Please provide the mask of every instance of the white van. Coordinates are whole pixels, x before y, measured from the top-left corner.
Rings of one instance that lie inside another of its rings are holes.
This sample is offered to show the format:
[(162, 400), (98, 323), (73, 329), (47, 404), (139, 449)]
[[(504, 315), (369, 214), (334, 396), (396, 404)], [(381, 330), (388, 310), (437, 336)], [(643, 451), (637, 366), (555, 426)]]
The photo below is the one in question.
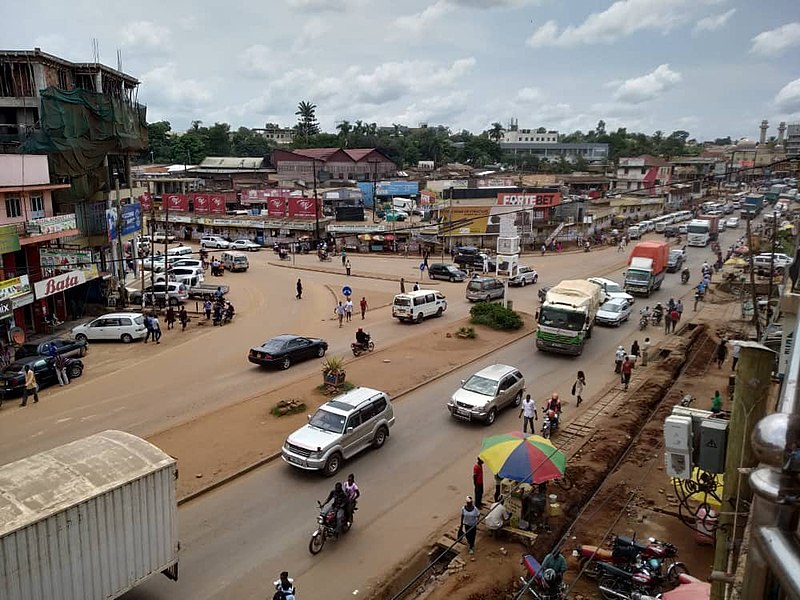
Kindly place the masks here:
[(188, 246), (179, 246), (167, 249), (167, 257), (183, 257), (190, 256), (196, 252), (190, 247)]
[(221, 261), (225, 269), (232, 272), (239, 271), (247, 271), (249, 267), (249, 261), (247, 255), (243, 253), (234, 251), (224, 251), (221, 256)]
[(447, 308), (447, 304), (446, 297), (440, 292), (433, 290), (418, 290), (410, 292), (399, 294), (394, 297), (392, 308), (392, 316), (398, 318), (401, 322), (406, 320), (421, 323), (424, 318), (431, 316), (441, 316)]

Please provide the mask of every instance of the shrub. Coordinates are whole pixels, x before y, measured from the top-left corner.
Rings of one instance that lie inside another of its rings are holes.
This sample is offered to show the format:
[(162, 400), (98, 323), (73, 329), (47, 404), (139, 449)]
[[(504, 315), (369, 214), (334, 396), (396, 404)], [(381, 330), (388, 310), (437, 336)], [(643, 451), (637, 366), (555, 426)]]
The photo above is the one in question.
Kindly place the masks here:
[(485, 325), (494, 329), (503, 330), (515, 330), (523, 327), (523, 322), (518, 313), (499, 304), (483, 302), (479, 302), (472, 307), (470, 312), (471, 316), (471, 323)]
[(473, 327), (460, 327), (456, 332), (456, 336), (460, 338), (470, 339), (474, 339), (477, 335)]

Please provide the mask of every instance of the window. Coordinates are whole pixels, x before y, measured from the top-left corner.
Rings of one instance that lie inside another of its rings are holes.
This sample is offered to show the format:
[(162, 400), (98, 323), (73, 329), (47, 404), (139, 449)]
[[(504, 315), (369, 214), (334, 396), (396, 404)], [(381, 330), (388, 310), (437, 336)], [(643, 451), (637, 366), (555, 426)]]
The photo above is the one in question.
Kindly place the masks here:
[(377, 414), (374, 403), (369, 403), (360, 411), (361, 417), (361, 423), (367, 423), (371, 419)]
[(40, 195), (33, 195), (33, 193), (30, 197), (30, 207), (31, 205), (30, 218), (32, 219), (36, 219), (45, 217), (45, 210), (43, 197)]
[(20, 198), (15, 196), (8, 196), (5, 201), (6, 213), (7, 218), (16, 218), (21, 216), (21, 207)]
[(385, 397), (381, 397), (375, 401), (374, 405), (374, 411), (375, 415), (379, 415), (386, 410), (387, 402)]
[(356, 428), (361, 425), (362, 421), (361, 412), (359, 411), (351, 416), (348, 420), (347, 424), (347, 428)]

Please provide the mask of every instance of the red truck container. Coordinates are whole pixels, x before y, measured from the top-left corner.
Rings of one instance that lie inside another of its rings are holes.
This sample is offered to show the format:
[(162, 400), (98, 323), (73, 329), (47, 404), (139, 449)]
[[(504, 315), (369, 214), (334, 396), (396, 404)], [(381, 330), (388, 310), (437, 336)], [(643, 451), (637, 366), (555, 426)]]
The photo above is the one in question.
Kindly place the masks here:
[(662, 241), (644, 241), (636, 244), (629, 257), (628, 265), (630, 265), (633, 258), (638, 257), (653, 259), (653, 274), (659, 274), (665, 270), (669, 256), (669, 243)]
[(709, 238), (712, 242), (718, 239), (720, 216), (718, 215), (707, 215), (703, 214), (698, 216), (697, 219), (704, 220), (708, 220), (710, 227), (709, 234)]

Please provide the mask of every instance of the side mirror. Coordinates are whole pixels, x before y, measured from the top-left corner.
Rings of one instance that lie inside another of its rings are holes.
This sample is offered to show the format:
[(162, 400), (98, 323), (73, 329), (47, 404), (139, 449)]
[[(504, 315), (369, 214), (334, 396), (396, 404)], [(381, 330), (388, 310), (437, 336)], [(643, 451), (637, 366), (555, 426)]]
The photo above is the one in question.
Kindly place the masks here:
[(307, 420), (310, 422), (312, 418), (312, 415), (311, 414), (307, 414)]
[(464, 385), (466, 380), (462, 379), (461, 381), (461, 385)]
[(354, 429), (354, 427), (350, 426), (351, 427), (347, 427), (346, 431), (347, 433), (351, 433)]

